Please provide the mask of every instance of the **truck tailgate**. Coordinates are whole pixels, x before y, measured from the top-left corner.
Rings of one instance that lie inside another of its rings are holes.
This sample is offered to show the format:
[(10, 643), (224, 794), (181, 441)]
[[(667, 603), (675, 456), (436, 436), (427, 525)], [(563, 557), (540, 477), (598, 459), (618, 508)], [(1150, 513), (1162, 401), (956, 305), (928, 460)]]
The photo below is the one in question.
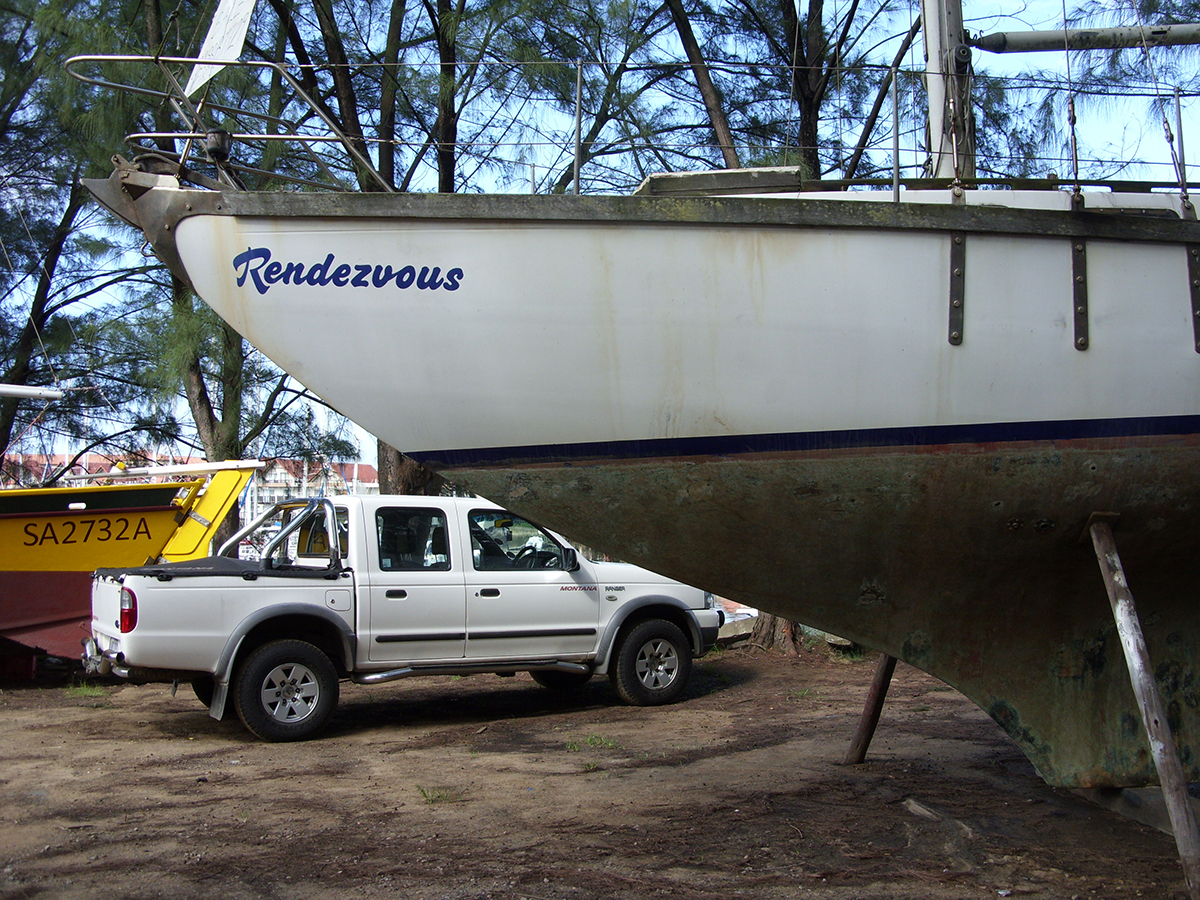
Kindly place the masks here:
[(121, 582), (112, 576), (104, 575), (94, 575), (92, 582), (92, 619), (91, 628), (94, 635), (113, 637), (119, 636)]

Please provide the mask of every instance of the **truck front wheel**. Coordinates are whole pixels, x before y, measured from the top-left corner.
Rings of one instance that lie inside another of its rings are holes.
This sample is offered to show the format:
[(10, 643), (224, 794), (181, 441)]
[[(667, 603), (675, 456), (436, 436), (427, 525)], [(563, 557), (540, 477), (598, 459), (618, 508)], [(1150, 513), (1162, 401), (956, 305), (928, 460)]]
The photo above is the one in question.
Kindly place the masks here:
[(279, 640), (267, 643), (253, 651), (235, 675), (232, 690), (236, 710), (245, 727), (262, 740), (276, 742), (304, 740), (315, 734), (326, 722), (337, 703), (339, 687), (336, 670), (326, 654), (312, 644), (297, 640)]
[(649, 619), (638, 624), (625, 635), (616, 651), (615, 663), (610, 670), (610, 680), (620, 699), (630, 705), (644, 706), (659, 705), (672, 702), (682, 693), (690, 676), (691, 662), (691, 647), (682, 630), (672, 622), (660, 619)]

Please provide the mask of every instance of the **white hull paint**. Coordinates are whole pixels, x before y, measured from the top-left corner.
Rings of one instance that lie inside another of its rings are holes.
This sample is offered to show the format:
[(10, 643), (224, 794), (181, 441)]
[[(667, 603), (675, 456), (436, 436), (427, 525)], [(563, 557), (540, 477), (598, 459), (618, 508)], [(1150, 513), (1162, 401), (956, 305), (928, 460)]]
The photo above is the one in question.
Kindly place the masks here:
[[(412, 452), (904, 428), (1194, 415), (1200, 410), (1200, 356), (1194, 350), (1185, 253), (1180, 246), (1091, 241), (1088, 246), (1090, 349), (1074, 350), (1071, 241), (972, 235), (968, 241), (963, 344), (948, 343), (949, 235), (929, 232), (518, 222), (399, 223), (387, 220), (269, 219), (211, 216), (184, 219), (177, 234), (179, 253), (198, 293), (263, 352), (354, 420)], [(269, 250), (272, 261), (371, 267), (461, 269), (457, 290), (386, 287), (264, 283), (231, 261), (248, 248)]]

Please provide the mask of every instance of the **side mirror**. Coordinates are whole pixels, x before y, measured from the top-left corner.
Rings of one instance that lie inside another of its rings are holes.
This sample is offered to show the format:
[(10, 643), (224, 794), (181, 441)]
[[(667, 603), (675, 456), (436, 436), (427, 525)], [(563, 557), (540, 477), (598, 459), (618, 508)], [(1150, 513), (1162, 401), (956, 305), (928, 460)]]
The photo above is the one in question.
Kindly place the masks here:
[(573, 548), (568, 547), (563, 549), (563, 566), (564, 570), (571, 572), (579, 570), (580, 566), (577, 551)]

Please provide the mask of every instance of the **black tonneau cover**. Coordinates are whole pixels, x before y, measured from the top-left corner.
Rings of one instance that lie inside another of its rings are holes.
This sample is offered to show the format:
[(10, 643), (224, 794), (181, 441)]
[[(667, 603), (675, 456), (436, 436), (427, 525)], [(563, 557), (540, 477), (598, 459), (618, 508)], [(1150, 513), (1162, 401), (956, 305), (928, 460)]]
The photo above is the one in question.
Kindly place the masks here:
[(179, 578), (213, 576), (237, 576), (249, 581), (258, 578), (285, 578), (330, 579), (338, 577), (343, 568), (327, 565), (320, 567), (292, 565), (267, 567), (260, 561), (238, 559), (227, 557), (208, 557), (202, 559), (125, 568), (103, 568), (95, 570), (97, 575), (119, 578), (124, 575), (137, 575), (157, 578), (160, 582)]

